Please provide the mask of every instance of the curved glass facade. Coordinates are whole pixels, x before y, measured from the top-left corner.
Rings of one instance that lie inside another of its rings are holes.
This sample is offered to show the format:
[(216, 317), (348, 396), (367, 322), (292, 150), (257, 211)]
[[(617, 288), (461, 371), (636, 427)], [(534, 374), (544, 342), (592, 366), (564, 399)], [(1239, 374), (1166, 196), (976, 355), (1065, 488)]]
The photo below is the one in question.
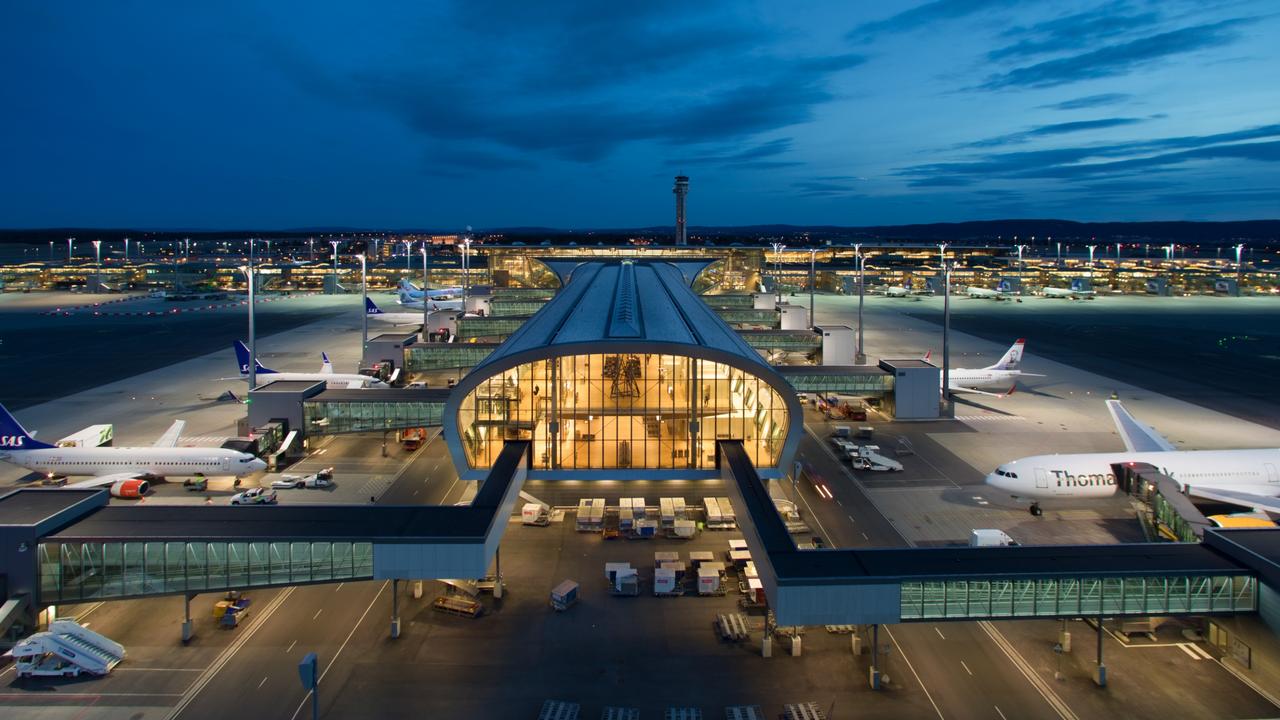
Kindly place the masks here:
[(462, 399), (457, 416), (458, 434), (471, 469), (489, 468), (507, 439), (524, 439), (533, 441), (533, 469), (714, 469), (716, 439), (740, 439), (757, 468), (777, 466), (790, 422), (786, 402), (768, 382), (751, 373), (725, 364), (680, 355), (622, 353), (563, 356), (520, 365), (485, 379)]

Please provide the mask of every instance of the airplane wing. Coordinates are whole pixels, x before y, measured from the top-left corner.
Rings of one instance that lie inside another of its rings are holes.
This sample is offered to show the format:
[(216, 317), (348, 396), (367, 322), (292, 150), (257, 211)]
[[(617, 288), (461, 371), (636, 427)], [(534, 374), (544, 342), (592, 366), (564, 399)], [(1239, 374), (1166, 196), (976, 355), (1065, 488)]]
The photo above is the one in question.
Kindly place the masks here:
[(63, 486), (64, 488), (75, 489), (92, 489), (102, 487), (108, 487), (121, 480), (130, 480), (138, 478), (141, 473), (133, 472), (122, 472), (97, 476)]
[(972, 393), (994, 397), (1003, 398), (1013, 393), (1017, 386), (1012, 387), (1007, 391), (1003, 393), (996, 393), (969, 388), (952, 386), (950, 390), (955, 393)]
[(164, 434), (153, 443), (153, 447), (161, 448), (166, 447), (175, 447), (179, 440), (181, 434), (185, 427), (185, 420), (175, 420), (174, 422)]
[(1200, 498), (1244, 506), (1256, 510), (1280, 513), (1280, 498), (1215, 488), (1204, 488), (1191, 486), (1186, 490), (1189, 494)]
[(1150, 426), (1136, 420), (1123, 406), (1119, 400), (1107, 400), (1106, 403), (1127, 450), (1131, 452), (1147, 452), (1170, 451), (1176, 448)]

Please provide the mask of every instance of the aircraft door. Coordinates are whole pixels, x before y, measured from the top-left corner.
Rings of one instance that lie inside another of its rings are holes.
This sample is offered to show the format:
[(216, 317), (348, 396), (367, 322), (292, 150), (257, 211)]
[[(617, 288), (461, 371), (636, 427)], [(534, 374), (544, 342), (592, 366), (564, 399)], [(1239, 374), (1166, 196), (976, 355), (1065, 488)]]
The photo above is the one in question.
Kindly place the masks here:
[(1046, 489), (1049, 487), (1048, 480), (1049, 480), (1047, 471), (1042, 468), (1035, 468), (1035, 475), (1036, 487), (1042, 489)]
[(1268, 483), (1273, 484), (1280, 484), (1280, 472), (1278, 472), (1275, 464), (1271, 463), (1264, 463), (1264, 467), (1266, 474)]

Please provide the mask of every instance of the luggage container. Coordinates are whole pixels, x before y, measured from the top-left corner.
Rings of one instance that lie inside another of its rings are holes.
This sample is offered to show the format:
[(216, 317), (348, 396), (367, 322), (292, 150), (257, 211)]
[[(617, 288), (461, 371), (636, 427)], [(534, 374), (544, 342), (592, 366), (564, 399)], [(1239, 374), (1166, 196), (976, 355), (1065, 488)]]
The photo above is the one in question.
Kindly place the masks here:
[(751, 553), (747, 550), (731, 550), (729, 553), (729, 560), (734, 566), (740, 569), (744, 568), (751, 559)]
[(587, 532), (591, 530), (592, 501), (585, 498), (579, 501), (576, 517), (576, 530), (579, 532)]
[(559, 612), (566, 610), (577, 602), (579, 598), (579, 584), (575, 581), (566, 579), (552, 589), (550, 596), (550, 602), (553, 609)]
[(632, 499), (628, 497), (622, 497), (619, 502), (619, 527), (622, 532), (631, 532), (633, 528), (635, 519), (632, 506)]
[(698, 569), (697, 582), (698, 594), (704, 596), (723, 595), (724, 591), (720, 572), (715, 569), (709, 563), (702, 566)]
[(660, 567), (667, 562), (679, 562), (679, 553), (672, 551), (659, 551), (654, 553), (655, 568)]
[(657, 525), (655, 521), (645, 520), (635, 520), (633, 531), (633, 536), (642, 539), (650, 539), (656, 536)]
[(689, 520), (688, 512), (685, 500), (684, 498), (673, 498), (673, 509), (676, 520)]
[(695, 522), (691, 520), (676, 520), (670, 534), (674, 537), (682, 539), (690, 539), (695, 536), (697, 527)]
[(730, 550), (748, 550), (748, 545), (746, 539), (733, 539), (728, 541)]
[(717, 529), (721, 527), (723, 520), (717, 499), (712, 497), (708, 497), (703, 500), (706, 516), (706, 522), (708, 529)]
[(747, 580), (747, 586), (748, 590), (746, 594), (749, 601), (756, 605), (762, 605), (766, 604), (766, 598), (764, 588), (762, 582), (757, 578), (752, 578)]
[(671, 570), (675, 572), (678, 581), (683, 581), (686, 570), (686, 564), (678, 560), (673, 561), (665, 561), (658, 567)]
[(665, 529), (674, 527), (675, 518), (673, 498), (660, 498), (659, 509), (659, 514), (660, 526)]
[(602, 530), (605, 505), (605, 498), (593, 498), (591, 509), (591, 530), (597, 531)]
[(695, 568), (700, 568), (703, 563), (714, 562), (714, 554), (710, 551), (691, 551), (688, 553), (690, 562)]
[(664, 567), (655, 570), (654, 587), (653, 594), (656, 596), (673, 596), (681, 594), (676, 573), (674, 569)]
[(724, 525), (727, 527), (736, 527), (736, 516), (731, 501), (728, 497), (719, 497), (717, 501)]

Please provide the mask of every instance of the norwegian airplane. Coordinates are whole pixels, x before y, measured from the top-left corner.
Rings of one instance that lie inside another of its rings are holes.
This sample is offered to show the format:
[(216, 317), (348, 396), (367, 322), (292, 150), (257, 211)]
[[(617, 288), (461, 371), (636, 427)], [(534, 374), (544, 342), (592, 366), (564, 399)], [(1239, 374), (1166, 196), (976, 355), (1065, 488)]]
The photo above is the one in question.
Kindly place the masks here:
[[(949, 370), (949, 389), (953, 392), (964, 392), (1001, 397), (1005, 397), (1013, 392), (1019, 379), (1025, 377), (1043, 377), (1043, 375), (1025, 372), (1019, 369), (1025, 346), (1025, 339), (1020, 338), (1015, 341), (997, 363), (983, 368), (972, 369), (966, 368), (953, 368)], [(981, 388), (1008, 386), (1008, 390), (1002, 393), (987, 392)], [(923, 357), (927, 362), (931, 357), (931, 350)]]
[(986, 479), (986, 484), (1005, 491), (1017, 498), (1032, 500), (1031, 511), (1034, 516), (1040, 514), (1039, 500), (1058, 498), (1100, 498), (1112, 496), (1117, 490), (1116, 471), (1122, 465), (1149, 464), (1176, 481), (1182, 491), (1194, 497), (1280, 513), (1280, 449), (1251, 449), (1190, 451), (1178, 450), (1151, 427), (1133, 418), (1118, 400), (1107, 400), (1107, 406), (1125, 445), (1125, 451), (1031, 456), (999, 465)]
[(225, 448), (176, 447), (185, 422), (179, 419), (150, 447), (61, 447), (39, 441), (29, 434), (4, 407), (0, 405), (0, 459), (48, 476), (92, 476), (88, 479), (70, 484), (66, 488), (106, 488), (114, 498), (138, 499), (147, 494), (151, 482), (170, 476), (216, 475), (242, 476), (265, 470), (266, 463), (253, 455)]

